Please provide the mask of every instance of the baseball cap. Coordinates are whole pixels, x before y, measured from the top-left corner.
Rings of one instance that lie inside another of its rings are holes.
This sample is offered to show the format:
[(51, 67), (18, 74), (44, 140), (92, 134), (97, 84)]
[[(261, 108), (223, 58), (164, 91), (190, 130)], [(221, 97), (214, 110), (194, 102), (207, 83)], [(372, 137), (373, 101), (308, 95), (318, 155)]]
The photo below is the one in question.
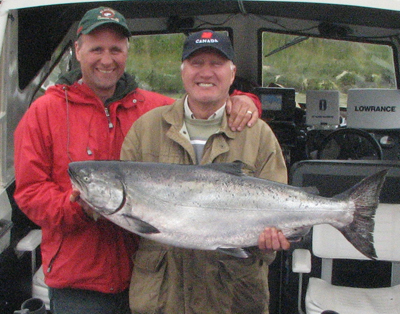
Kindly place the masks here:
[(110, 23), (120, 26), (122, 32), (126, 37), (130, 37), (131, 33), (126, 23), (126, 20), (124, 16), (118, 12), (110, 8), (104, 7), (100, 7), (87, 11), (81, 20), (78, 26), (77, 34), (78, 38), (81, 34), (88, 34), (96, 28), (102, 25)]
[(191, 54), (200, 49), (208, 47), (209, 48), (213, 48), (217, 50), (222, 54), (228, 59), (233, 61), (234, 57), (234, 53), (233, 48), (231, 42), (229, 38), (226, 34), (219, 32), (215, 32), (211, 30), (204, 30), (199, 32), (194, 33), (187, 37), (185, 41), (183, 46), (182, 61), (188, 58)]

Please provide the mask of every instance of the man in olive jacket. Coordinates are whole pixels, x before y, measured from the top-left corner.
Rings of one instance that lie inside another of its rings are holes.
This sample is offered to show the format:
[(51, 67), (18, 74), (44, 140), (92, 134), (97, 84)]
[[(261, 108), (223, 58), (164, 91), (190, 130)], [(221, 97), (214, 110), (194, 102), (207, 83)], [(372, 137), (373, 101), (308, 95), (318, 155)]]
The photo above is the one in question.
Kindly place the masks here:
[[(283, 183), (287, 182), (287, 171), (281, 149), (273, 133), (266, 123), (260, 120), (251, 128), (247, 128), (240, 133), (231, 131), (227, 124), (227, 117), (224, 109), (230, 86), (235, 78), (236, 68), (232, 61), (234, 56), (230, 40), (226, 35), (207, 30), (192, 34), (185, 42), (183, 51), (181, 72), (187, 95), (170, 106), (154, 109), (137, 120), (127, 135), (123, 144), (121, 158), (125, 160), (182, 164), (201, 164), (240, 161), (244, 164), (243, 171), (250, 175)], [(282, 233), (274, 228), (268, 228), (259, 236), (259, 247), (252, 248), (252, 256), (246, 260), (214, 251), (206, 251), (178, 248), (158, 243), (145, 239), (140, 239), (140, 246), (135, 256), (130, 291), (130, 306), (133, 313), (247, 313), (268, 313), (269, 292), (268, 287), (268, 265), (274, 260), (274, 250), (288, 249), (290, 245)]]

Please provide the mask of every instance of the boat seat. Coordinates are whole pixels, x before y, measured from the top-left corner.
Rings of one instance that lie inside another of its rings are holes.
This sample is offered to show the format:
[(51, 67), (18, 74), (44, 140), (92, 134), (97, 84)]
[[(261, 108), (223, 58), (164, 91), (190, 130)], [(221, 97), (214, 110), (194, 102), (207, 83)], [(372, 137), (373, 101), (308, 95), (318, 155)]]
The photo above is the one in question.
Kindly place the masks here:
[(44, 281), (44, 273), (42, 267), (43, 266), (37, 267), (36, 262), (36, 251), (39, 246), (41, 242), (42, 237), (42, 233), (40, 229), (34, 229), (29, 232), (26, 236), (19, 241), (15, 249), (20, 252), (31, 252), (31, 263), (32, 285), (32, 297), (41, 299), (45, 304), (46, 310), (50, 310), (50, 302), (48, 294), (48, 287)]
[[(337, 229), (329, 225), (319, 225), (313, 227), (312, 242), (312, 252), (314, 256), (322, 259), (321, 272), (321, 278), (313, 277), (309, 278), (305, 300), (306, 314), (320, 314), (324, 311), (330, 310), (342, 314), (400, 314), (400, 251), (398, 247), (398, 240), (400, 236), (400, 230), (398, 226), (400, 222), (400, 204), (380, 204), (377, 209), (375, 220), (374, 243), (377, 254), (377, 261), (384, 261), (391, 262), (391, 279), (390, 285), (384, 287), (370, 288), (363, 288), (348, 286), (340, 286), (332, 284), (333, 260), (338, 259), (350, 259), (363, 261), (368, 259), (352, 246)], [(304, 249), (298, 249), (293, 252), (292, 268), (294, 273), (300, 273), (298, 313), (304, 313), (301, 307), (301, 301), (302, 274), (312, 272), (311, 251)]]

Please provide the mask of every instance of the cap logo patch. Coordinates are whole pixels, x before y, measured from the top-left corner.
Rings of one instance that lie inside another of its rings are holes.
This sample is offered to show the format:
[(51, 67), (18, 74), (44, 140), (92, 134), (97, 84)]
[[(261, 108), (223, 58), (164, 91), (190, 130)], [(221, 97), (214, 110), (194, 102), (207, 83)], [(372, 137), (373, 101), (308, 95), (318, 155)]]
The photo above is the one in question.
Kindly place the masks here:
[(209, 43), (217, 43), (220, 42), (216, 39), (213, 39), (212, 37), (213, 33), (211, 32), (203, 32), (200, 39), (196, 39), (195, 42), (196, 44)]
[(216, 43), (220, 42), (216, 39), (198, 39), (194, 42), (197, 44), (206, 43)]
[(201, 38), (212, 38), (213, 33), (211, 32), (203, 32), (201, 36)]
[(109, 19), (114, 20), (118, 22), (119, 22), (119, 19), (115, 17), (115, 12), (108, 8), (99, 12), (102, 14), (98, 16), (98, 19)]

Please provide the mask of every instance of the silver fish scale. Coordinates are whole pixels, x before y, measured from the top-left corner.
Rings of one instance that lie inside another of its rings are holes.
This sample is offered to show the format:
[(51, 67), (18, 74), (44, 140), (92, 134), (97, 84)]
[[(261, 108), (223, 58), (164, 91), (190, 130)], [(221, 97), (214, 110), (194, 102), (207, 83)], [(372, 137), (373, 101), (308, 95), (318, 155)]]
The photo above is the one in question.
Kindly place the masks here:
[[(192, 248), (228, 247), (236, 243), (236, 247), (256, 245), (259, 235), (266, 226), (275, 226), (285, 231), (287, 236), (291, 236), (293, 229), (329, 221), (342, 226), (346, 222), (340, 220), (343, 216), (343, 212), (349, 212), (349, 204), (319, 197), (312, 197), (298, 188), (289, 188), (285, 185), (271, 185), (268, 181), (251, 178), (235, 177), (226, 174), (213, 171), (206, 171), (200, 174), (192, 173), (172, 173), (166, 178), (164, 173), (157, 171), (128, 173), (125, 177), (128, 195), (124, 210), (157, 228), (161, 233), (147, 236), (156, 240), (182, 247), (184, 243), (190, 243)], [(320, 215), (326, 207), (326, 214)], [(303, 200), (299, 207), (299, 198)]]

